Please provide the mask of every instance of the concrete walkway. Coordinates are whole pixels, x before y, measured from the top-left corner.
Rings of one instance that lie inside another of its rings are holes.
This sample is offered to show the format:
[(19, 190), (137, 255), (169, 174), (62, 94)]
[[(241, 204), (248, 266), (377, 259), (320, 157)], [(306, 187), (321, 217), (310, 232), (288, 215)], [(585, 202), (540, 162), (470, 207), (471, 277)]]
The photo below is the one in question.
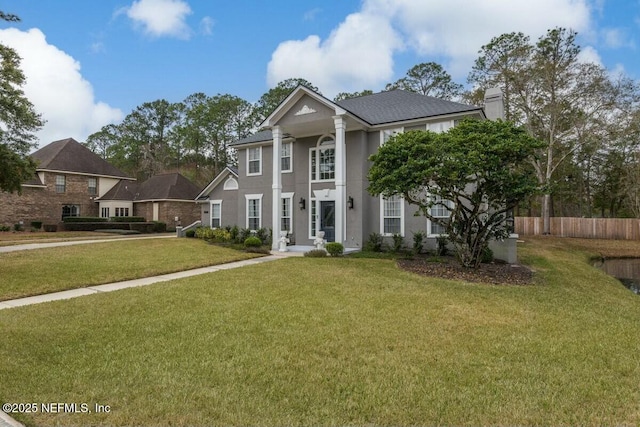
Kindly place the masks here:
[(149, 277), (87, 287), (17, 299), (4, 301), (0, 301), (0, 310), (52, 301), (68, 299), (100, 293), (116, 291), (121, 289), (151, 285), (151, 284), (216, 272), (231, 269), (273, 261), (283, 257), (279, 255), (271, 255), (263, 257), (222, 264)]
[(110, 237), (101, 239), (81, 240), (72, 240), (57, 242), (51, 242), (29, 243), (4, 246), (0, 246), (0, 253), (4, 253), (17, 251), (38, 249), (67, 246), (86, 244), (110, 242), (126, 240), (156, 239), (161, 238), (176, 238), (174, 234), (169, 235), (164, 233), (163, 235), (159, 235), (128, 237)]

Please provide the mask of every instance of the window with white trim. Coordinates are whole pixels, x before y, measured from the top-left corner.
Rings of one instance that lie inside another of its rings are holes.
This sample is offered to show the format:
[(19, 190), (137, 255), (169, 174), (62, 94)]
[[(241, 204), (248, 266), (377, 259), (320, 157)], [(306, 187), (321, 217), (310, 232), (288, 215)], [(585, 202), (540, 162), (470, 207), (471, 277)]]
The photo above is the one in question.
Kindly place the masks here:
[(262, 194), (257, 195), (245, 195), (246, 201), (246, 226), (249, 230), (254, 231), (261, 229), (262, 198)]
[(247, 176), (256, 175), (262, 175), (262, 147), (247, 148)]
[(66, 177), (63, 175), (56, 175), (56, 180), (55, 185), (56, 193), (65, 193), (66, 189)]
[(292, 223), (292, 215), (293, 197), (293, 193), (283, 193), (281, 200), (281, 223), (280, 227), (281, 231), (293, 232)]
[(91, 178), (88, 178), (88, 194), (91, 195), (96, 195), (97, 193), (97, 179), (93, 177), (89, 177)]
[[(452, 201), (447, 200), (443, 200), (440, 196), (434, 196), (434, 205), (430, 209), (430, 214), (434, 217), (439, 219), (441, 218), (447, 222), (450, 218), (452, 209), (454, 205)], [(429, 221), (429, 226), (428, 235), (436, 236), (441, 235), (446, 233), (445, 226), (438, 224), (433, 221)]]
[(101, 217), (104, 218), (109, 218), (110, 216), (110, 208), (108, 207), (102, 207), (101, 210)]
[(438, 133), (446, 132), (447, 131), (454, 126), (454, 122), (450, 120), (448, 121), (447, 121), (432, 123), (427, 124), (427, 130)]
[(292, 162), (292, 142), (283, 142), (281, 148), (281, 172), (292, 172), (293, 165)]
[(238, 182), (235, 178), (230, 176), (231, 177), (228, 177), (223, 186), (223, 190), (237, 190), (238, 188)]
[(115, 216), (118, 217), (128, 217), (129, 215), (129, 208), (120, 207), (116, 207), (115, 210)]
[(214, 228), (220, 228), (221, 226), (221, 210), (222, 200), (213, 200), (215, 201), (211, 201), (211, 227)]
[(389, 129), (381, 130), (380, 133), (380, 145), (384, 145), (391, 137), (403, 132), (403, 128), (392, 128), (394, 129)]
[(335, 141), (333, 136), (328, 135), (320, 138), (316, 147), (310, 150), (310, 169), (311, 181), (331, 181), (335, 179)]
[(388, 236), (396, 234), (404, 235), (404, 205), (402, 197), (395, 195), (388, 198), (381, 197), (382, 219), (381, 224), (381, 234)]

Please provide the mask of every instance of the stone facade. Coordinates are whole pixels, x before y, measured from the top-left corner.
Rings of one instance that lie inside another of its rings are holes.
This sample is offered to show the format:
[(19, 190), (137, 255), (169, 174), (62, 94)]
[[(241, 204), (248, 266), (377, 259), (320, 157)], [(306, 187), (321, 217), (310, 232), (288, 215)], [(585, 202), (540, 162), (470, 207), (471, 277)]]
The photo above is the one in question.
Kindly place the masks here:
[[(0, 225), (12, 226), (21, 221), (28, 228), (31, 221), (41, 221), (46, 224), (56, 224), (62, 220), (62, 212), (65, 205), (69, 206), (73, 205), (79, 208), (78, 216), (98, 216), (98, 205), (94, 200), (95, 196), (89, 194), (88, 182), (89, 176), (85, 175), (44, 172), (38, 172), (45, 187), (22, 187), (22, 194), (0, 192)], [(65, 177), (65, 191), (60, 193), (56, 192), (56, 179), (58, 175)]]

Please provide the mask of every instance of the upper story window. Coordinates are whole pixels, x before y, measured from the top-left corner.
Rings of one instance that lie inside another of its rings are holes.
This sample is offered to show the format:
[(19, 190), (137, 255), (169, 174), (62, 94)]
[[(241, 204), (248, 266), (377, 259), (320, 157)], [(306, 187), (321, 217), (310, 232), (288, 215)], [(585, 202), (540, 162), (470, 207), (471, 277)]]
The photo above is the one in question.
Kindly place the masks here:
[(247, 148), (247, 176), (256, 175), (262, 175), (262, 147), (255, 147), (253, 148)]
[(335, 179), (335, 141), (333, 137), (329, 135), (320, 138), (316, 147), (310, 150), (310, 159), (311, 165), (310, 169), (311, 175), (311, 181), (329, 181)]
[(293, 165), (292, 164), (292, 142), (283, 142), (281, 149), (281, 172), (292, 172)]
[(395, 128), (393, 129), (389, 129), (381, 130), (380, 133), (380, 145), (384, 145), (391, 137), (403, 132), (403, 128)]
[(91, 195), (96, 195), (97, 193), (97, 179), (95, 178), (88, 178), (88, 194)]
[(446, 132), (447, 131), (454, 126), (454, 121), (448, 120), (450, 121), (447, 121), (432, 123), (427, 124), (427, 130), (438, 133)]
[(56, 182), (55, 186), (56, 190), (56, 193), (65, 193), (66, 189), (66, 177), (63, 175), (56, 175)]
[(223, 190), (237, 190), (238, 188), (238, 182), (235, 178), (230, 176), (225, 182), (223, 186)]

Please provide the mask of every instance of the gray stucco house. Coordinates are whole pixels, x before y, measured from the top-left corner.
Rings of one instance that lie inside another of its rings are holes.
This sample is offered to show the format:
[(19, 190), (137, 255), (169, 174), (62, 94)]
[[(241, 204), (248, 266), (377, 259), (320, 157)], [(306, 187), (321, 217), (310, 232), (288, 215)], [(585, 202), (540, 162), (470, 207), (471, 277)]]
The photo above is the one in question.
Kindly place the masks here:
[[(273, 229), (274, 250), (281, 231), (287, 231), (290, 241), (296, 245), (311, 246), (318, 231), (325, 231), (325, 240), (342, 242), (346, 248), (362, 248), (372, 232), (387, 236), (402, 234), (408, 246), (412, 244), (412, 231), (425, 231), (432, 246), (442, 230), (423, 216), (413, 216), (417, 209), (397, 197), (387, 199), (371, 196), (367, 191), (367, 174), (370, 164), (369, 157), (393, 134), (414, 129), (425, 129), (441, 132), (453, 127), (462, 118), (494, 119), (502, 116), (502, 96), (500, 92), (488, 92), (484, 107), (472, 106), (399, 90), (390, 91), (334, 102), (303, 86), (298, 86), (262, 123), (264, 130), (232, 144), (238, 152), (238, 169), (226, 168), (196, 197), (201, 206), (202, 224), (214, 227), (233, 225), (255, 229), (264, 227)], [(449, 216), (443, 209), (442, 216)]]

